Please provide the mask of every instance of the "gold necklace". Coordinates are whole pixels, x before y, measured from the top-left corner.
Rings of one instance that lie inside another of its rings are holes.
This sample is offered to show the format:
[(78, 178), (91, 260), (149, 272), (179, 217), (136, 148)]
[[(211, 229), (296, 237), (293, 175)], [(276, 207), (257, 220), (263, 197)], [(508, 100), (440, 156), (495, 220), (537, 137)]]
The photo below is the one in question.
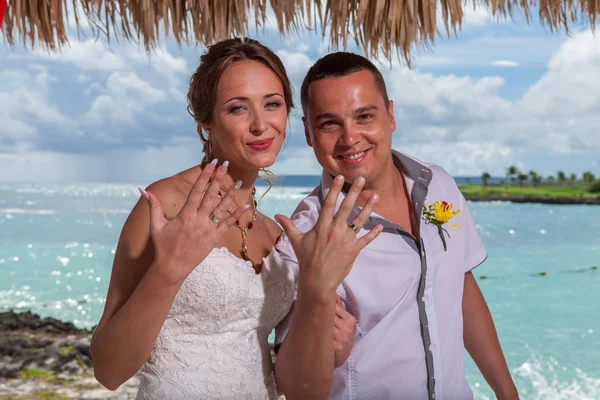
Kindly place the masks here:
[[(256, 211), (257, 207), (257, 203), (255, 199), (256, 190), (254, 187), (252, 190), (252, 205), (253, 213), (252, 218), (245, 226), (241, 226), (238, 219), (236, 220), (234, 225), (240, 230), (242, 238), (242, 253), (244, 261), (251, 261), (248, 255), (246, 242), (247, 240), (248, 231), (252, 229), (257, 218), (257, 213)], [(220, 198), (222, 196), (220, 190), (218, 194)], [(221, 188), (224, 190), (226, 188)]]
[(247, 247), (246, 243), (248, 231), (252, 229), (257, 218), (257, 214), (256, 212), (257, 204), (255, 199), (255, 195), (256, 191), (253, 187), (252, 194), (252, 203), (253, 215), (251, 220), (243, 227), (239, 224), (239, 220), (235, 220), (235, 226), (241, 231), (242, 241), (242, 253), (245, 261), (250, 261), (247, 251)]

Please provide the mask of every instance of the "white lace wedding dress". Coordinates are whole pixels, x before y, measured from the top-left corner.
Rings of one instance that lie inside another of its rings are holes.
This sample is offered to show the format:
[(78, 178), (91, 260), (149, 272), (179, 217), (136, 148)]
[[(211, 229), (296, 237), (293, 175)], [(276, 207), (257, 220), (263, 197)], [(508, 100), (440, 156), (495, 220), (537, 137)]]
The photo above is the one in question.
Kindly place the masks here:
[(274, 326), (287, 315), (294, 295), (294, 276), (274, 249), (265, 259), (261, 273), (256, 275), (251, 263), (234, 256), (227, 248), (217, 248), (190, 274), (180, 288), (149, 358), (141, 370), (141, 379), (137, 400), (159, 399), (163, 400), (196, 399), (276, 399), (277, 395), (267, 338)]

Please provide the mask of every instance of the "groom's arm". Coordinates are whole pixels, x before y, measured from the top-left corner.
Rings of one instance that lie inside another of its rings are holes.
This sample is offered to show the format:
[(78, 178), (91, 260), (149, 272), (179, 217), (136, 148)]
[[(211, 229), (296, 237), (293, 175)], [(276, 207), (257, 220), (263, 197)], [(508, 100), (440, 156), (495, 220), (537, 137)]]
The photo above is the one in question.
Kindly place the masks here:
[(334, 363), (334, 320), (336, 312), (336, 293), (311, 293), (310, 286), (301, 280), (307, 278), (300, 273), (298, 262), (289, 240), (285, 235), (276, 247), (282, 259), (294, 273), (297, 285), (297, 297), (288, 315), (276, 328), (276, 349), (277, 355), (275, 367), (275, 376), (277, 384), (278, 392), (285, 394), (287, 400), (304, 399), (327, 399), (333, 379)]
[(465, 277), (462, 307), (463, 311), (463, 334), (465, 347), (499, 400), (509, 400), (518, 399), (518, 393), (511, 376), (504, 356), (499, 341), (491, 314), (482, 293), (479, 288), (477, 283), (471, 272), (466, 272)]
[(303, 291), (302, 283), (300, 283), (289, 330), (278, 352), (275, 367), (275, 373), (278, 389), (285, 395), (287, 400), (304, 399), (327, 399), (333, 379), (334, 363), (334, 347), (333, 332), (336, 298), (335, 292), (327, 294), (320, 294)]

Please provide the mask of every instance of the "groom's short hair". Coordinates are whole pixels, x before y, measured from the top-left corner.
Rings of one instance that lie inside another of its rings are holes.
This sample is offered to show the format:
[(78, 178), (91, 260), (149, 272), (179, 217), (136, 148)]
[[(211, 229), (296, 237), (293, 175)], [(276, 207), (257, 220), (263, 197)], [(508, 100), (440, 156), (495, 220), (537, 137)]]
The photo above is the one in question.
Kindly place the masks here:
[(301, 88), (301, 103), (304, 115), (307, 116), (308, 100), (308, 91), (311, 83), (322, 79), (341, 77), (349, 75), (356, 72), (366, 70), (372, 73), (378, 88), (387, 106), (389, 99), (384, 79), (381, 73), (373, 63), (366, 58), (357, 54), (348, 52), (336, 52), (327, 55), (319, 59), (309, 70), (303, 81)]

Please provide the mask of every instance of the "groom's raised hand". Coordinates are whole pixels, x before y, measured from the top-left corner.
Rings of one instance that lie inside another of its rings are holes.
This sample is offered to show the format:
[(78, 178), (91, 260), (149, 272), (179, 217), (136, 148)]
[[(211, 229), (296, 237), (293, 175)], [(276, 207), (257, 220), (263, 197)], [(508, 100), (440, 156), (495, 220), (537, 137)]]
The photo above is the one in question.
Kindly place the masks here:
[(334, 216), (336, 203), (344, 183), (344, 177), (340, 175), (335, 178), (329, 192), (324, 200), (322, 209), (316, 224), (311, 230), (305, 233), (300, 232), (289, 218), (279, 215), (275, 217), (287, 235), (297, 256), (300, 269), (299, 291), (303, 285), (311, 293), (324, 295), (333, 294), (350, 271), (355, 259), (361, 250), (377, 237), (381, 232), (384, 226), (378, 225), (365, 235), (359, 238), (357, 233), (367, 221), (378, 198), (378, 194), (372, 194), (361, 211), (353, 221), (354, 228), (350, 227), (347, 220), (366, 181), (361, 176), (354, 182), (340, 206), (338, 211)]
[[(305, 233), (300, 232), (289, 218), (279, 215), (274, 216), (284, 230), (298, 259), (299, 269), (298, 291), (290, 328), (280, 349), (276, 366), (277, 384), (288, 399), (326, 399), (331, 388), (335, 366), (347, 358), (352, 345), (347, 335), (340, 335), (336, 303), (336, 290), (350, 271), (359, 252), (380, 234), (383, 227), (378, 225), (365, 235), (357, 238), (357, 234), (367, 221), (378, 198), (376, 194), (371, 195), (364, 207), (352, 222), (348, 220), (357, 199), (364, 185), (364, 179), (360, 178), (352, 185), (336, 213), (335, 208), (344, 183), (343, 175), (334, 179), (329, 192), (323, 201), (323, 205), (315, 226), (309, 231)], [(343, 318), (346, 322), (350, 320), (343, 313)], [(337, 353), (335, 346), (342, 350)]]

